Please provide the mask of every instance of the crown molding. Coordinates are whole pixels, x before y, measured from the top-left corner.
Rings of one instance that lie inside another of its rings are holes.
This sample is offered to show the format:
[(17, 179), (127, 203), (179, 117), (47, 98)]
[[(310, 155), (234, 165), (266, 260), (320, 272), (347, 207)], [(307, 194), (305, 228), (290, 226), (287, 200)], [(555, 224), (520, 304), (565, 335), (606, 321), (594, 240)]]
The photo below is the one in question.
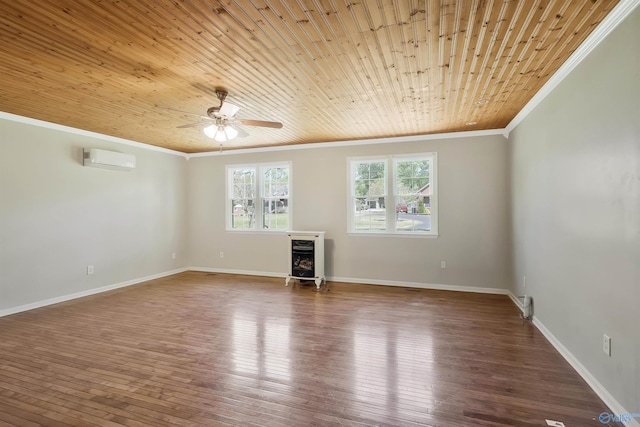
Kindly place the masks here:
[(84, 130), (0, 111), (0, 118), (11, 121), (94, 138), (158, 152), (181, 156), (188, 160), (194, 157), (205, 157), (225, 155), (235, 155), (253, 153), (321, 148), (340, 147), (389, 143), (396, 143), (461, 138), (501, 135), (508, 137), (504, 129), (498, 129), (418, 135), (387, 138), (377, 138), (331, 142), (323, 142), (291, 145), (287, 145), (224, 150), (198, 153), (188, 153), (164, 148), (131, 140)]
[(504, 129), (486, 130), (443, 133), (384, 138), (375, 138), (369, 139), (311, 143), (292, 145), (261, 147), (242, 149), (235, 149), (197, 153), (187, 154), (188, 158), (217, 156), (279, 151), (300, 150), (305, 149), (324, 148), (391, 143), (422, 142), (425, 141), (458, 138), (463, 138), (487, 136), (498, 135), (506, 136)]
[(143, 149), (181, 156), (187, 158), (187, 154), (182, 152), (126, 139), (103, 134), (71, 127), (54, 123), (26, 117), (0, 111), (0, 119), (26, 124), (49, 129), (99, 139), (120, 144), (127, 145)]
[(580, 62), (584, 59), (640, 4), (640, 0), (621, 0), (586, 39), (574, 52), (568, 59), (512, 120), (505, 128), (505, 136), (508, 138), (509, 133), (513, 131), (526, 117), (548, 95), (571, 73)]

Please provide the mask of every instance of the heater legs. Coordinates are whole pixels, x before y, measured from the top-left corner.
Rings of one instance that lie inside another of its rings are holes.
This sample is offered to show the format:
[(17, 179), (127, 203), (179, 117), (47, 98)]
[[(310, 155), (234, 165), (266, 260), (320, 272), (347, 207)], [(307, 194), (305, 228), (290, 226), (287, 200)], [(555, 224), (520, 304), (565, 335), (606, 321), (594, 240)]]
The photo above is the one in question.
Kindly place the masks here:
[(285, 286), (289, 285), (290, 280), (294, 279), (299, 280), (313, 280), (316, 286), (317, 290), (320, 290), (321, 287), (324, 282), (326, 285), (326, 280), (324, 277), (308, 278), (295, 277), (295, 276), (288, 275), (285, 279)]

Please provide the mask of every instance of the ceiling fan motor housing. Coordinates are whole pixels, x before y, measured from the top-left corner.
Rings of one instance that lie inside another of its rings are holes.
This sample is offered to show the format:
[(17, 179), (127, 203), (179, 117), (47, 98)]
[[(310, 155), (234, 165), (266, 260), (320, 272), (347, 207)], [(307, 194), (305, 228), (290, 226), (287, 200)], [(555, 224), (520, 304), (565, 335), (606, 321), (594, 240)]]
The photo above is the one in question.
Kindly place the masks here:
[(228, 94), (228, 92), (221, 90), (216, 90), (216, 95), (219, 100), (220, 100), (221, 104), (223, 103), (226, 98)]
[(218, 118), (220, 110), (228, 94), (228, 92), (223, 90), (216, 90), (216, 95), (220, 102), (220, 105), (216, 107), (212, 107), (207, 110), (207, 115), (211, 118)]
[(214, 106), (214, 107), (210, 107), (207, 111), (207, 116), (214, 119), (218, 117), (221, 106)]

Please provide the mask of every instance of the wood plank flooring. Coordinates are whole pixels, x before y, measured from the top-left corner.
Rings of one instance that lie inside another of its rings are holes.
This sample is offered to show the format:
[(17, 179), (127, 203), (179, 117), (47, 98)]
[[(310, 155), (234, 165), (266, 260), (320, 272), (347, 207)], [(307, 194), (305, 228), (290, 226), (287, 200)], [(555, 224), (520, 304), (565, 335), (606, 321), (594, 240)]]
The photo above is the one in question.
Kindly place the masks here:
[(315, 292), (312, 286), (283, 287), (283, 279), (189, 272), (109, 292), (0, 318), (0, 426), (318, 426), (546, 426), (545, 419), (559, 420), (567, 426), (603, 426), (597, 419), (600, 413), (609, 410), (531, 323), (523, 323), (514, 304), (505, 296), (335, 283), (329, 283), (329, 291)]

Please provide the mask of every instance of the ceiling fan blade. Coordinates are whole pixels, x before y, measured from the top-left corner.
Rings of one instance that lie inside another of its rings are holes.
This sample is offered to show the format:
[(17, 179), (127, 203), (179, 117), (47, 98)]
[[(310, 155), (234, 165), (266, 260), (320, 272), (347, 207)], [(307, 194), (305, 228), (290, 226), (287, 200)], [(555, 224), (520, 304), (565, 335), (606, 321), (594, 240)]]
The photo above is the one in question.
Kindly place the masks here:
[(207, 121), (201, 121), (189, 124), (178, 126), (175, 128), (189, 128), (193, 127), (202, 126), (206, 124), (211, 124), (211, 120)]
[(237, 137), (243, 138), (249, 136), (249, 134), (241, 128), (237, 126), (230, 126), (233, 127), (238, 133)]
[(230, 118), (232, 117), (239, 111), (240, 107), (230, 103), (223, 103), (219, 111), (219, 115), (225, 117)]
[(258, 120), (242, 119), (235, 120), (243, 125), (252, 126), (266, 127), (273, 128), (278, 128), (278, 129), (283, 127), (283, 124), (279, 122), (263, 121)]

